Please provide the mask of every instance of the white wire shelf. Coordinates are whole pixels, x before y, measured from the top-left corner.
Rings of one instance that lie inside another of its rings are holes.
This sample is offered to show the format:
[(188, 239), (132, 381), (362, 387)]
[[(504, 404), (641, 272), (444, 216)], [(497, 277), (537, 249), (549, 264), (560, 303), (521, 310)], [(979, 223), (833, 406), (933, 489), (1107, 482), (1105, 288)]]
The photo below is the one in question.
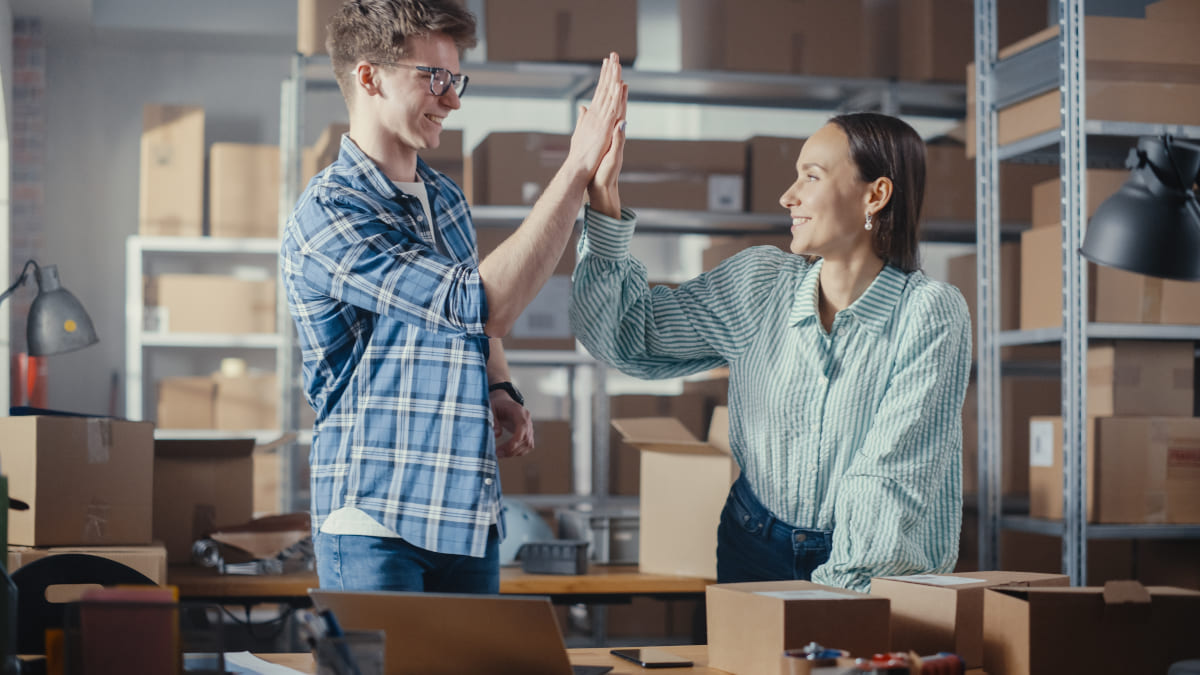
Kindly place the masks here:
[(282, 337), (277, 334), (236, 334), (214, 333), (169, 333), (143, 332), (140, 338), (141, 346), (146, 347), (171, 348), (234, 348), (257, 349), (277, 349), (281, 344)]

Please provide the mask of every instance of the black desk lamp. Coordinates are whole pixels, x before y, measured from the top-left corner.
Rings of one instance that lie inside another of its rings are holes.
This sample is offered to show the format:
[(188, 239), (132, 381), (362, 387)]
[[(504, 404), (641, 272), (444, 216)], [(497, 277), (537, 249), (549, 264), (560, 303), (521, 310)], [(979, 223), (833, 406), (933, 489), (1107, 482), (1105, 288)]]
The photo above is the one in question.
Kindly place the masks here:
[(1141, 137), (1125, 163), (1132, 173), (1123, 186), (1097, 208), (1088, 225), (1080, 254), (1092, 262), (1144, 275), (1190, 281), (1200, 280), (1200, 208), (1194, 188), (1200, 171), (1200, 146), (1165, 135), (1160, 137)]
[(27, 322), (27, 333), (28, 353), (32, 356), (44, 356), (74, 351), (99, 342), (92, 321), (77, 298), (61, 286), (56, 266), (50, 265), (41, 268), (33, 259), (25, 263), (20, 275), (12, 285), (0, 295), (0, 304), (28, 279), (30, 266), (34, 269), (38, 292), (29, 311)]

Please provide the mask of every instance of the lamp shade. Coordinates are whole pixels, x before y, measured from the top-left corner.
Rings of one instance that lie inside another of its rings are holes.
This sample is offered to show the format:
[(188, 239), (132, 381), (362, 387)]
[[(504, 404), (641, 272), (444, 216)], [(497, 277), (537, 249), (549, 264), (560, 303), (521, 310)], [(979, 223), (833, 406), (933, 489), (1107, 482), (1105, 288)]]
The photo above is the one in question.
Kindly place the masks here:
[(1144, 137), (1130, 156), (1131, 175), (1120, 189), (1098, 207), (1088, 225), (1080, 253), (1092, 262), (1144, 275), (1181, 280), (1200, 280), (1200, 206), (1192, 189), (1200, 164), (1200, 147), (1174, 142), (1169, 138)]
[(98, 338), (91, 320), (77, 298), (61, 286), (56, 266), (49, 265), (36, 268), (39, 291), (30, 308), (27, 323), (27, 338), (29, 355), (42, 356), (73, 351), (97, 343)]

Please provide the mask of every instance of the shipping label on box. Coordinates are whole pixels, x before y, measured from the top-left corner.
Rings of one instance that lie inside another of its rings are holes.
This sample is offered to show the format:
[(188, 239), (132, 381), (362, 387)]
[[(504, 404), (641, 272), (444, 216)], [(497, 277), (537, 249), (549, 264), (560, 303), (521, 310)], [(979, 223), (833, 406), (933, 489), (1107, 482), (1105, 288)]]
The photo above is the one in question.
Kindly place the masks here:
[(0, 418), (0, 436), (6, 440), (0, 447), (0, 463), (9, 479), (10, 497), (28, 502), (28, 511), (9, 511), (9, 544), (35, 546), (147, 545), (151, 543), (151, 507), (153, 464), (153, 425), (148, 422), (134, 422), (114, 419), (61, 416), (17, 416)]
[(889, 638), (889, 599), (803, 581), (776, 581), (709, 585), (706, 590), (706, 604), (710, 666), (733, 673), (780, 674), (780, 660), (783, 650), (800, 648), (812, 642), (849, 651), (851, 655), (869, 655), (886, 651)]
[(891, 651), (926, 653), (952, 652), (960, 656), (968, 668), (981, 667), (983, 662), (983, 592), (986, 588), (1011, 584), (1027, 586), (1069, 586), (1067, 575), (1001, 571), (979, 571), (965, 574), (922, 575), (883, 577), (872, 579), (870, 595), (889, 598), (891, 605)]

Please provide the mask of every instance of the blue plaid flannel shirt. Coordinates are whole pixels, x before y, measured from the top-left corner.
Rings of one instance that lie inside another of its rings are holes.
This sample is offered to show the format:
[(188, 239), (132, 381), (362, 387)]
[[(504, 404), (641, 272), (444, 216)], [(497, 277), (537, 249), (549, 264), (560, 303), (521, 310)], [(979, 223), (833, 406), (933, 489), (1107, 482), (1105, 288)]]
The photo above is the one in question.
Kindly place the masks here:
[(360, 509), (410, 543), (435, 552), (482, 557), (491, 523), (499, 521), (500, 490), (487, 382), (488, 337), (483, 333), (488, 309), (479, 274), (474, 228), (463, 192), (449, 179), (418, 159), (417, 178), (425, 184), (435, 223), (427, 223), (420, 200), (399, 190), (346, 134), (342, 139), (338, 159), (310, 182), (293, 210), (281, 242), (281, 274), (301, 346), (305, 395), (317, 414), (311, 453), (311, 505), (315, 533), (333, 510), (349, 506)]

